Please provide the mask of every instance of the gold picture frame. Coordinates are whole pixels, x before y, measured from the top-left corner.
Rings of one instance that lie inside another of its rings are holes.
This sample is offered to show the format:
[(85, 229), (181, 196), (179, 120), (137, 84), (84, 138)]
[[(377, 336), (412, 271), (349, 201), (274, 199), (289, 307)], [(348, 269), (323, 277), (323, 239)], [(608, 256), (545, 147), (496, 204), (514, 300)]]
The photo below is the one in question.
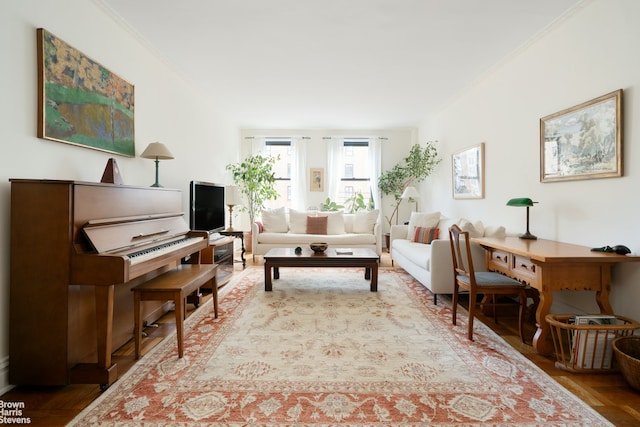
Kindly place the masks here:
[(324, 192), (324, 168), (310, 168), (310, 180), (309, 184), (311, 192)]
[(484, 143), (480, 143), (456, 152), (452, 154), (453, 199), (484, 199)]
[(622, 99), (623, 91), (620, 89), (591, 100), (547, 116), (540, 119), (540, 181), (544, 183), (549, 182), (617, 177), (623, 176), (623, 168)]

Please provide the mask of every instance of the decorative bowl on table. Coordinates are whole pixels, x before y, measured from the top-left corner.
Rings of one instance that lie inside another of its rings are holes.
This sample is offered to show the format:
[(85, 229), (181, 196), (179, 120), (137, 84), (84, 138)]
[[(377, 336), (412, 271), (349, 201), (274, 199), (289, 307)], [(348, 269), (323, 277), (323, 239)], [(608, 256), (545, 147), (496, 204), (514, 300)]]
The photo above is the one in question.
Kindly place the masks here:
[(316, 253), (323, 253), (328, 247), (328, 243), (322, 242), (314, 242), (309, 245), (312, 250)]

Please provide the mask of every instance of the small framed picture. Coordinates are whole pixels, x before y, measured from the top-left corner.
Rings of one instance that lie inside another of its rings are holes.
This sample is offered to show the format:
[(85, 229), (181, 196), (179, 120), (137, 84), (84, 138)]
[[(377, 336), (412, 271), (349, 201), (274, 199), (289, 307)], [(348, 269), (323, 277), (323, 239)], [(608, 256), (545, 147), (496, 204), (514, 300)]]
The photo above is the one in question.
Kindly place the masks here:
[(324, 192), (324, 169), (320, 168), (310, 168), (310, 192)]
[(453, 199), (480, 199), (484, 198), (484, 143), (481, 143), (452, 154)]

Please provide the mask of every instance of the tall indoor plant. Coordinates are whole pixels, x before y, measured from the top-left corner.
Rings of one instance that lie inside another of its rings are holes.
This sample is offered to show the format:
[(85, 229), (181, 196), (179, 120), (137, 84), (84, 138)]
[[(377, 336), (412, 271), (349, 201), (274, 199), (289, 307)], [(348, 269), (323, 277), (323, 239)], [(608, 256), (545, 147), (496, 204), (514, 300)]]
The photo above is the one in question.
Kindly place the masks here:
[[(226, 168), (232, 173), (234, 182), (245, 199), (245, 202), (240, 211), (246, 211), (249, 216), (251, 226), (254, 223), (256, 216), (265, 206), (265, 201), (276, 199), (278, 195), (275, 184), (275, 175), (273, 169), (276, 159), (272, 157), (266, 157), (260, 154), (255, 154), (238, 163), (232, 164), (228, 164)], [(251, 242), (250, 236), (246, 241)]]
[(396, 225), (398, 221), (398, 210), (401, 200), (401, 196), (406, 188), (412, 184), (423, 180), (430, 175), (442, 159), (438, 157), (437, 149), (433, 142), (429, 141), (423, 147), (419, 144), (414, 144), (410, 150), (408, 156), (388, 170), (381, 174), (378, 181), (378, 186), (384, 195), (392, 195), (394, 199), (392, 206), (394, 209), (390, 216), (385, 216), (390, 228), (395, 217)]

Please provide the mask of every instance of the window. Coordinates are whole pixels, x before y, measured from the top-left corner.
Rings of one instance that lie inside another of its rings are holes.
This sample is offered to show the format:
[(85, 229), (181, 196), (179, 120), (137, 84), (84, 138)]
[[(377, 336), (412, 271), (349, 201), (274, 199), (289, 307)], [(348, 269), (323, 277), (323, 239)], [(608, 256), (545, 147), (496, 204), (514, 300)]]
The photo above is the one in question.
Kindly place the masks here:
[(370, 149), (368, 140), (352, 140), (344, 139), (342, 149), (342, 165), (341, 169), (343, 173), (341, 177), (338, 186), (337, 203), (342, 204), (351, 197), (361, 192), (367, 204), (369, 203), (371, 195), (371, 178), (371, 166), (369, 150)]
[(280, 138), (276, 139), (267, 139), (265, 142), (265, 155), (276, 158), (274, 170), (277, 191), (280, 196), (278, 199), (267, 202), (268, 207), (291, 207), (292, 191), (292, 172), (292, 164), (295, 160), (292, 153), (291, 140), (287, 138)]
[(354, 176), (354, 165), (350, 163), (345, 163), (344, 168), (344, 173), (343, 177), (346, 178), (353, 178)]
[(345, 199), (347, 199), (353, 196), (354, 194), (354, 187), (350, 185), (348, 185), (344, 187)]

